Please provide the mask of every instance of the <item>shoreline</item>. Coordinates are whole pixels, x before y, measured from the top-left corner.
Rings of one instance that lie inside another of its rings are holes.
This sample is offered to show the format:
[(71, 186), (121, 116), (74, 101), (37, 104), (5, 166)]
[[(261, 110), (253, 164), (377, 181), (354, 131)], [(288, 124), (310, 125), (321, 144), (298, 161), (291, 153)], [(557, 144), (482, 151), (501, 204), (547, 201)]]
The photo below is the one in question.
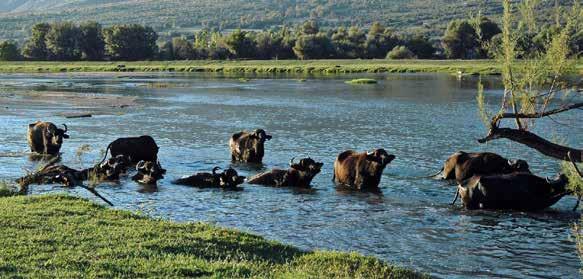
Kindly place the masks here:
[[(0, 62), (0, 73), (61, 73), (84, 72), (124, 72), (128, 73), (135, 72), (196, 72), (219, 73), (283, 73), (306, 74), (334, 74), (369, 73), (445, 73), (469, 75), (478, 74), (499, 75), (501, 70), (496, 61), (492, 60), (386, 60), (378, 59), (376, 60), (254, 60), (210, 61), (206, 60), (184, 61), (151, 61), (129, 62), (35, 62), (31, 61), (21, 62)], [(579, 64), (577, 69), (583, 71), (583, 64)]]
[(306, 251), (252, 234), (201, 223), (180, 223), (152, 218), (122, 210), (110, 209), (87, 200), (66, 195), (41, 195), (0, 198), (0, 240), (5, 258), (0, 260), (0, 276), (49, 277), (55, 276), (60, 277), (168, 277), (197, 276), (214, 277), (309, 278), (323, 276), (327, 278), (431, 278), (426, 275), (382, 261), (376, 258), (353, 253), (318, 251)]

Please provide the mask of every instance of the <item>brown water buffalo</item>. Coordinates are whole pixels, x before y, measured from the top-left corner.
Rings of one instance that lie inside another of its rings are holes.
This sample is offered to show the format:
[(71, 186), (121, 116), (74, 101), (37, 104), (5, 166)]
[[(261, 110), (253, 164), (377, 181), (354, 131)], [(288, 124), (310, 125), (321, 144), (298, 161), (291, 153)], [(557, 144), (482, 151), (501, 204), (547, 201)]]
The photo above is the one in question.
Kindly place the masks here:
[(116, 140), (109, 144), (105, 153), (105, 156), (102, 162), (107, 158), (107, 151), (109, 150), (112, 157), (117, 157), (115, 156), (122, 155), (127, 156), (133, 164), (143, 161), (158, 162), (158, 154), (159, 148), (156, 143), (154, 139), (150, 136), (144, 135), (146, 136), (136, 137), (120, 138)]
[(166, 174), (166, 170), (162, 168), (158, 161), (140, 161), (136, 166), (137, 174), (132, 177), (132, 180), (140, 184), (151, 185), (155, 185), (159, 179), (163, 179), (165, 174)]
[(212, 173), (198, 173), (189, 177), (181, 178), (173, 182), (173, 184), (189, 186), (193, 187), (206, 188), (220, 188), (230, 190), (238, 189), (238, 185), (242, 184), (246, 178), (243, 176), (239, 176), (236, 170), (230, 168), (226, 170), (221, 173), (216, 172), (221, 168), (215, 167), (212, 171)]
[(63, 125), (65, 129), (59, 129), (55, 124), (48, 122), (43, 122), (39, 121), (29, 125), (27, 137), (31, 152), (42, 154), (53, 155), (58, 155), (61, 147), (63, 143), (63, 139), (67, 139), (70, 137), (66, 133), (68, 129), (64, 123)]
[(434, 177), (442, 179), (451, 180), (455, 179), (459, 183), (476, 175), (510, 174), (516, 172), (530, 172), (528, 163), (523, 160), (509, 160), (497, 154), (488, 152), (476, 153), (470, 153), (459, 151), (450, 156), (446, 161), (441, 171)]
[(566, 188), (568, 181), (566, 175), (561, 175), (555, 180), (551, 181), (547, 179), (539, 177), (529, 173), (513, 173), (508, 174), (485, 176), (475, 176), (458, 185), (458, 193), (467, 209), (504, 209), (526, 211), (532, 211), (545, 209), (553, 205), (566, 195), (571, 194)]
[(261, 163), (264, 156), (264, 145), (265, 141), (273, 139), (271, 135), (267, 135), (263, 129), (256, 129), (253, 133), (245, 132), (245, 131), (234, 134), (231, 138), (229, 142), (230, 149), (231, 151), (232, 161), (236, 161), (250, 163)]
[(310, 158), (306, 158), (295, 164), (293, 158), (290, 162), (290, 167), (288, 170), (274, 169), (270, 171), (259, 174), (249, 179), (247, 183), (252, 184), (279, 187), (288, 187), (309, 188), (312, 180), (321, 170), (323, 163), (317, 162)]
[(377, 149), (371, 152), (359, 153), (351, 150), (340, 153), (334, 164), (334, 176), (333, 180), (338, 184), (359, 190), (378, 190), (378, 186), (380, 182), (382, 174), (387, 165), (395, 159), (395, 156), (389, 154), (383, 149)]

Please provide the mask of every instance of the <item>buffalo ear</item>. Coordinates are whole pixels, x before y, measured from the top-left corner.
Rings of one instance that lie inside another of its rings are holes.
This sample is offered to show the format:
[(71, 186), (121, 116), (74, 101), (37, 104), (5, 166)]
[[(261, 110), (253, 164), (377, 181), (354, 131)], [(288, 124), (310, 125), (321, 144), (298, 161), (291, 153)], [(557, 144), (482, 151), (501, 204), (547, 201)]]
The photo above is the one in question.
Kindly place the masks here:
[(63, 134), (63, 138), (68, 139), (70, 138), (70, 136), (66, 134)]

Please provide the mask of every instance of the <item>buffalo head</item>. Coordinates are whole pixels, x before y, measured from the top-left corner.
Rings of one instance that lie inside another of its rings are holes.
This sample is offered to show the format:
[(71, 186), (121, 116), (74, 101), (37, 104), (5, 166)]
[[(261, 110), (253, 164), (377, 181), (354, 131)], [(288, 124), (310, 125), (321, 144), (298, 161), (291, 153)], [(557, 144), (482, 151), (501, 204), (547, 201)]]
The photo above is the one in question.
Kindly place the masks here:
[(296, 170), (306, 172), (314, 176), (320, 172), (323, 165), (323, 163), (314, 161), (313, 159), (309, 158), (305, 158), (300, 160), (299, 163), (294, 163), (294, 158), (292, 158), (290, 162), (290, 167), (296, 169)]
[(389, 154), (383, 149), (377, 149), (370, 152), (368, 152), (366, 158), (370, 161), (375, 162), (379, 164), (384, 168), (396, 158), (395, 155)]
[(512, 172), (530, 172), (529, 165), (526, 161), (522, 160), (509, 160), (508, 163)]
[(68, 131), (68, 127), (64, 124), (63, 123), (64, 129), (57, 128), (55, 125), (50, 125), (46, 128), (44, 138), (49, 139), (50, 143), (56, 146), (61, 146), (63, 142), (63, 139), (68, 139), (69, 137), (70, 136), (65, 133)]
[[(236, 187), (244, 182), (245, 178), (244, 176), (239, 176), (236, 170), (230, 168), (226, 170), (219, 176), (220, 180), (220, 187), (225, 188), (236, 188)], [(215, 169), (213, 169), (213, 174), (215, 173)]]
[(263, 129), (256, 129), (251, 136), (252, 137), (257, 139), (262, 142), (273, 139), (272, 138), (272, 136), (267, 134)]

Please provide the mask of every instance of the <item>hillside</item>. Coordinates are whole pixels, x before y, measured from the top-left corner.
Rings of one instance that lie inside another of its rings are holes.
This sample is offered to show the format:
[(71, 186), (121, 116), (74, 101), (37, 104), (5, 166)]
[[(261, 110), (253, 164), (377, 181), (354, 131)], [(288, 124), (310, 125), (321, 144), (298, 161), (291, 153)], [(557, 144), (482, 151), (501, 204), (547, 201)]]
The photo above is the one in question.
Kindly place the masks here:
[[(236, 0), (217, 1), (211, 0), (184, 1), (180, 0), (129, 0), (125, 1), (99, 0), (5, 0), (0, 5), (0, 39), (14, 39), (21, 40), (27, 36), (31, 25), (43, 21), (60, 21), (64, 20), (77, 21), (94, 20), (107, 25), (119, 23), (136, 23), (153, 26), (159, 32), (186, 32), (205, 27), (223, 29), (237, 28), (252, 29), (262, 29), (284, 24), (294, 24), (310, 19), (316, 19), (324, 26), (351, 25), (367, 26), (375, 20), (399, 30), (418, 31), (440, 36), (450, 19), (463, 18), (479, 11), (486, 15), (497, 15), (502, 11), (501, 0), (468, 0), (463, 2), (452, 0), (262, 0), (258, 1)], [(545, 6), (552, 6), (551, 1), (543, 1)]]

